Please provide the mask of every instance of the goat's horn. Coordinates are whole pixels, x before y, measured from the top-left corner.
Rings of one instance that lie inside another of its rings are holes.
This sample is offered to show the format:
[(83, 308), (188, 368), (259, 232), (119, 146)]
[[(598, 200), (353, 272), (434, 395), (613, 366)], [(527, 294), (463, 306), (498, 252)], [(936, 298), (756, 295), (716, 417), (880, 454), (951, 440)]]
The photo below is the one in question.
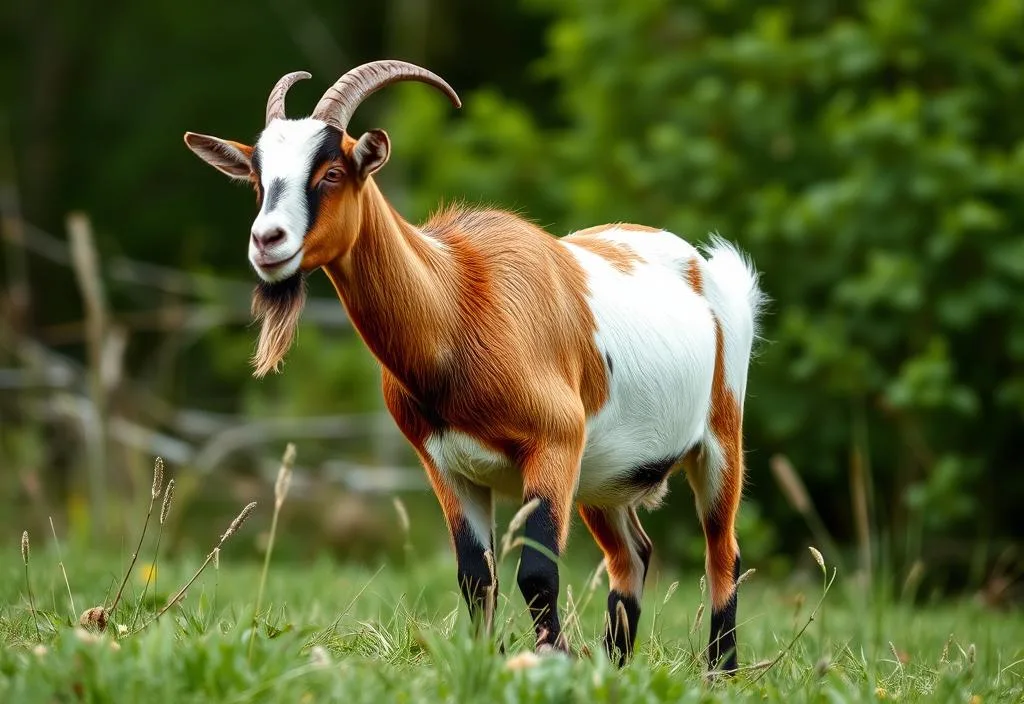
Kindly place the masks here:
[(386, 86), (399, 81), (414, 80), (429, 84), (444, 92), (456, 107), (461, 107), (461, 102), (455, 91), (447, 82), (431, 71), (407, 62), (395, 60), (382, 60), (361, 65), (345, 73), (332, 87), (327, 90), (315, 108), (313, 116), (344, 131), (355, 110), (369, 95)]
[(311, 74), (304, 71), (295, 71), (287, 74), (280, 79), (272, 90), (268, 99), (266, 111), (266, 123), (268, 126), (273, 119), (286, 119), (285, 110), (285, 96), (292, 85), (297, 81), (311, 78)]

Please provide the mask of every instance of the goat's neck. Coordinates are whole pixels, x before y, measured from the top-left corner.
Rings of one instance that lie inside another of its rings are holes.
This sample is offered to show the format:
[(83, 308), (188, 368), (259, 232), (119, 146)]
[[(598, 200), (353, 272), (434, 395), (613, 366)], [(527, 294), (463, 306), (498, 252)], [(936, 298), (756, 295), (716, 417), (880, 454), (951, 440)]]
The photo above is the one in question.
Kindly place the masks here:
[(429, 395), (431, 384), (446, 355), (447, 341), (455, 328), (454, 267), (449, 255), (399, 215), (379, 191), (373, 181), (368, 180), (361, 195), (361, 229), (350, 251), (324, 267), (353, 323), (373, 354), (407, 389), (417, 395)]

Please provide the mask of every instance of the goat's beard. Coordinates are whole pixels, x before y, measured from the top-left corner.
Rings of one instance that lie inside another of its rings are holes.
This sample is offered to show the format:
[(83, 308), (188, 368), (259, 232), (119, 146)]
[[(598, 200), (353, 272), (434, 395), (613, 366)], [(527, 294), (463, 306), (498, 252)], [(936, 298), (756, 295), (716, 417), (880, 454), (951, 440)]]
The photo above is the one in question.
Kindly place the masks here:
[(255, 377), (262, 377), (271, 372), (277, 372), (284, 357), (293, 343), (299, 319), (307, 298), (305, 275), (298, 273), (289, 278), (278, 282), (267, 282), (260, 280), (253, 292), (251, 310), (254, 320), (261, 322), (261, 328), (257, 347), (252, 359)]

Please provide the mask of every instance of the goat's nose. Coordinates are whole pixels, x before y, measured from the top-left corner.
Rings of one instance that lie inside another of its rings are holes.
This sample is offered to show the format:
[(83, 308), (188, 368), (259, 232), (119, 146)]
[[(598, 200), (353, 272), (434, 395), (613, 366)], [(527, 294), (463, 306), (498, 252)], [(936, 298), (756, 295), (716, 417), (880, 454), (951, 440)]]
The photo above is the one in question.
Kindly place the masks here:
[(285, 232), (280, 226), (263, 231), (252, 230), (251, 236), (258, 250), (265, 250), (283, 242), (286, 236)]

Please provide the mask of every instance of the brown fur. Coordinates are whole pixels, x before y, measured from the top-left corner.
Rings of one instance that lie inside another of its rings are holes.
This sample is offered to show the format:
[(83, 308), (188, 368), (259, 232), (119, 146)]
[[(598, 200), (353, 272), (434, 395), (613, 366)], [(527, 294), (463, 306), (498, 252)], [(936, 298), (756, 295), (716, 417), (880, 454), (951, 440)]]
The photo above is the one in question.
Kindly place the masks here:
[(623, 273), (630, 273), (636, 264), (643, 261), (635, 252), (626, 245), (602, 238), (598, 233), (587, 234), (575, 233), (565, 237), (564, 240), (589, 251), (605, 259), (618, 270)]
[(699, 295), (703, 296), (704, 291), (703, 274), (700, 266), (700, 262), (697, 257), (693, 257), (688, 262), (685, 274), (687, 281), (694, 292)]
[[(729, 600), (735, 589), (733, 569), (738, 550), (735, 534), (735, 520), (742, 495), (744, 468), (742, 442), (742, 416), (739, 403), (725, 382), (724, 339), (720, 323), (716, 322), (716, 361), (712, 384), (711, 412), (709, 425), (721, 451), (722, 467), (709, 466), (708, 453), (702, 452), (694, 456), (690, 452), (685, 460), (688, 478), (696, 496), (707, 542), (707, 570), (711, 585), (712, 607), (721, 609)], [(708, 483), (710, 473), (716, 473), (720, 478), (717, 494), (713, 494)]]
[[(384, 398), (398, 425), (423, 458), (425, 438), (436, 429), (449, 428), (468, 433), (483, 444), (506, 455), (522, 468), (524, 492), (548, 498), (563, 542), (585, 436), (585, 417), (605, 404), (608, 392), (604, 363), (594, 342), (595, 323), (588, 305), (586, 276), (574, 257), (549, 234), (517, 216), (502, 211), (449, 208), (435, 215), (417, 231), (397, 214), (370, 179), (361, 183), (350, 178), (321, 196), (320, 212), (306, 238), (302, 270), (325, 269), (357, 330), (384, 368)], [(442, 506), (449, 518), (459, 510), (456, 502), (447, 506), (441, 491)], [(342, 149), (350, 154), (355, 142), (346, 136)]]
[(624, 536), (619, 527), (610, 520), (605, 510), (580, 504), (577, 511), (603, 553), (609, 578), (609, 587), (623, 594), (634, 594), (637, 575), (633, 574), (632, 548), (628, 536)]

